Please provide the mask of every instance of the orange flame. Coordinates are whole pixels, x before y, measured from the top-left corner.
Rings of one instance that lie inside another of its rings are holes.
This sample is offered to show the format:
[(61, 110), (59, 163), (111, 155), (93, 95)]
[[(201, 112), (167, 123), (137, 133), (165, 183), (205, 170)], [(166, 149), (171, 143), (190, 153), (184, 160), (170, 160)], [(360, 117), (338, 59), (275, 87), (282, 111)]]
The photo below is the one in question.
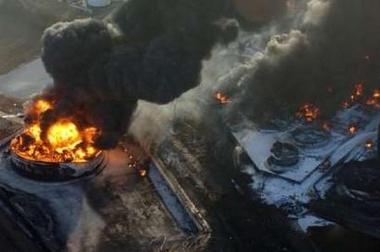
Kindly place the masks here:
[(342, 104), (342, 108), (346, 109), (350, 107), (359, 100), (359, 98), (363, 96), (364, 87), (363, 83), (360, 82), (356, 84), (353, 91), (351, 95), (350, 95), (348, 100), (343, 102)]
[(376, 98), (380, 98), (380, 90), (375, 90), (373, 94), (373, 97)]
[(349, 133), (354, 134), (358, 133), (357, 132), (357, 127), (353, 125), (349, 126), (348, 129)]
[(147, 176), (147, 170), (142, 168), (142, 169), (139, 170), (139, 173), (141, 177), (143, 177)]
[(321, 112), (319, 108), (314, 105), (309, 103), (304, 103), (296, 114), (296, 117), (299, 118), (303, 118), (308, 122), (313, 122), (319, 116)]
[(62, 120), (52, 125), (48, 130), (47, 135), (47, 139), (51, 146), (59, 151), (60, 150), (67, 147), (69, 148), (76, 145), (81, 142), (81, 138), (79, 134), (78, 130), (75, 124), (67, 120)]
[(127, 157), (126, 164), (128, 169), (134, 169), (137, 173), (139, 175), (142, 177), (146, 177), (148, 175), (148, 171), (146, 167), (141, 166), (141, 164), (139, 160), (140, 158), (138, 157), (136, 158), (129, 149), (124, 146), (119, 146), (123, 149), (121, 150), (128, 155)]
[(367, 99), (366, 104), (372, 107), (376, 108), (380, 108), (380, 90), (374, 90), (374, 91), (371, 97)]
[[(100, 133), (95, 127), (90, 127), (80, 130), (72, 120), (68, 119), (61, 119), (54, 123), (46, 130), (46, 134), (44, 136), (40, 124), (38, 120), (30, 124), (25, 126), (24, 131), (21, 135), (12, 140), (11, 144), (11, 148), (13, 152), (22, 157), (29, 160), (47, 162), (86, 162), (90, 159), (97, 156), (101, 152), (93, 146), (94, 140)], [(35, 114), (39, 118), (43, 113), (49, 109), (53, 109), (53, 105), (47, 101), (41, 100), (37, 100), (32, 105), (29, 112)]]
[(52, 104), (51, 104), (48, 102), (44, 100), (40, 99), (41, 100), (37, 100), (34, 104), (34, 107), (35, 111), (39, 114), (41, 114), (46, 111), (50, 109), (52, 109)]
[(216, 91), (214, 95), (214, 98), (218, 100), (221, 104), (226, 105), (224, 104), (229, 104), (231, 102), (230, 98), (226, 95), (218, 91)]
[(369, 140), (367, 142), (366, 140), (365, 147), (369, 149), (370, 149), (374, 147), (374, 145), (373, 141)]
[(355, 98), (359, 97), (363, 95), (363, 84), (361, 83), (359, 83), (355, 85), (355, 89), (354, 94)]

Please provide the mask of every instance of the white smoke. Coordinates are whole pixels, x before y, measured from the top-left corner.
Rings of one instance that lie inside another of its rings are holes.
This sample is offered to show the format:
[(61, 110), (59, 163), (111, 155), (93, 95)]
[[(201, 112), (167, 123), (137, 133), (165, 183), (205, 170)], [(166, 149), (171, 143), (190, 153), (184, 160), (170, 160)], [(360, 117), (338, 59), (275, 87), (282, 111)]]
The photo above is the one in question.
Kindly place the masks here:
[(303, 22), (306, 24), (310, 24), (317, 25), (322, 21), (328, 11), (330, 7), (330, 3), (329, 1), (321, 0), (312, 0), (307, 4), (308, 8), (305, 14)]

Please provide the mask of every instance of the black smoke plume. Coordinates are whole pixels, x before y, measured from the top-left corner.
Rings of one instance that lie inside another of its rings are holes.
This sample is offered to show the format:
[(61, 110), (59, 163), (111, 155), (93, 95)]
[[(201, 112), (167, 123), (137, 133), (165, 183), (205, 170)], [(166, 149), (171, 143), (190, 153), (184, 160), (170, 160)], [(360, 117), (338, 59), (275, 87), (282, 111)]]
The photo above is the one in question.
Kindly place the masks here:
[(292, 29), (296, 29), (284, 35), (275, 36), (268, 44), (264, 57), (256, 62), (255, 70), (248, 74), (244, 83), (244, 96), (239, 107), (254, 120), (265, 120), (283, 115), (283, 110), (291, 111), (291, 116), (297, 111), (302, 103), (309, 102), (318, 105), (326, 116), (330, 116), (341, 107), (342, 102), (348, 98), (353, 91), (355, 84), (364, 83), (364, 92), (370, 92), (375, 89), (379, 89), (380, 63), (380, 16), (377, 11), (380, 6), (380, 1), (342, 0), (310, 0), (308, 5), (309, 9), (302, 23)]
[(56, 24), (46, 30), (42, 38), (43, 46), (42, 59), (46, 69), (54, 80), (54, 87), (42, 94), (56, 101), (55, 109), (47, 111), (43, 117), (43, 124), (46, 128), (60, 117), (75, 117), (80, 125), (93, 125), (102, 129), (102, 134), (97, 140), (96, 145), (100, 148), (105, 149), (114, 147), (119, 137), (126, 130), (138, 99), (142, 99), (159, 104), (167, 103), (198, 84), (203, 59), (207, 57), (216, 42), (226, 43), (235, 38), (237, 29), (233, 22), (226, 25), (222, 21), (229, 2), (218, 0), (131, 0), (126, 3), (116, 12), (108, 23), (91, 19)]

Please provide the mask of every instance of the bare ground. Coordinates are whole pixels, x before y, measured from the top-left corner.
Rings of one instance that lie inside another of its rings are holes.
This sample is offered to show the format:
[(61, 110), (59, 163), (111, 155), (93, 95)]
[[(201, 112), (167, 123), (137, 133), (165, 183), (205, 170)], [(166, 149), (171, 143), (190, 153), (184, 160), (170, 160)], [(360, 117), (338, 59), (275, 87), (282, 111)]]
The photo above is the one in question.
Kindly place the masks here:
[[(4, 4), (0, 6), (0, 75), (8, 72), (23, 63), (28, 62), (39, 56), (41, 47), (40, 39), (45, 29), (54, 23), (60, 21), (67, 21), (79, 18), (87, 18), (89, 15), (70, 7), (64, 2), (61, 3), (55, 0), (5, 0)], [(102, 18), (108, 14), (114, 9), (120, 5), (120, 3), (116, 3), (106, 8), (95, 9), (92, 17), (98, 18)]]
[[(23, 0), (21, 1), (15, 0), (17, 1), (7, 1), (0, 7), (0, 75), (8, 72), (22, 63), (27, 62), (36, 57), (38, 57), (40, 50), (40, 38), (45, 28), (54, 22), (60, 19), (59, 11), (52, 8), (52, 3), (58, 7), (57, 2), (49, 1), (36, 1), (31, 5), (25, 5), (28, 1)], [(43, 4), (44, 8), (38, 8), (38, 4)]]

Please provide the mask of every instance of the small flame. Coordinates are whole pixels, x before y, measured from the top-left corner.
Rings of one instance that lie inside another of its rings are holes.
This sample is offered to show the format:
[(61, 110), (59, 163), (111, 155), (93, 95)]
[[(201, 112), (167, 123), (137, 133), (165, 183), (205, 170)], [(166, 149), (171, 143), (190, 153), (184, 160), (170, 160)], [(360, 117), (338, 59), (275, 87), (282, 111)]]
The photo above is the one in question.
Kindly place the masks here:
[[(363, 97), (364, 93), (364, 87), (363, 83), (360, 83), (356, 84), (353, 92), (350, 96), (348, 100), (344, 101), (342, 104), (342, 108), (346, 109), (349, 108)], [(365, 99), (361, 100), (364, 102), (365, 101), (365, 104), (374, 108), (380, 108), (380, 90), (376, 89), (377, 90), (374, 90), (370, 97), (365, 100)]]
[(342, 104), (342, 108), (345, 109), (349, 108), (351, 105), (349, 102), (343, 102)]
[(147, 176), (147, 170), (143, 168), (139, 170), (139, 173), (141, 177), (143, 177)]
[(226, 95), (219, 91), (216, 91), (214, 95), (214, 98), (218, 100), (221, 104), (226, 105), (224, 104), (229, 104), (231, 101), (231, 99)]
[(348, 130), (350, 134), (356, 134), (357, 132), (357, 127), (353, 125), (352, 125), (348, 127)]
[(368, 149), (370, 149), (374, 147), (374, 142), (370, 140), (368, 140), (367, 142), (366, 140), (365, 147)]
[(128, 169), (133, 169), (142, 177), (143, 177), (147, 176), (148, 172), (148, 171), (146, 168), (142, 167), (140, 162), (139, 159), (140, 158), (136, 158), (129, 149), (124, 146), (120, 146), (121, 149), (127, 156), (126, 164)]
[(374, 92), (373, 92), (371, 97), (367, 99), (366, 104), (369, 106), (376, 108), (380, 108), (380, 90), (374, 90)]
[(303, 118), (309, 123), (314, 121), (319, 116), (321, 112), (319, 108), (314, 105), (309, 103), (304, 103), (296, 114), (296, 117), (299, 118)]
[(355, 98), (359, 97), (363, 95), (363, 84), (361, 83), (359, 83), (355, 85), (355, 90), (354, 94)]
[(364, 88), (364, 84), (360, 82), (356, 84), (352, 93), (349, 97), (350, 98), (342, 103), (342, 108), (346, 109), (349, 108), (360, 99), (363, 95)]
[(37, 112), (37, 113), (41, 114), (46, 111), (50, 109), (52, 109), (52, 105), (48, 102), (44, 100), (40, 100), (42, 99), (38, 100), (37, 101), (35, 104), (35, 108)]
[(375, 90), (373, 94), (373, 97), (376, 98), (380, 98), (380, 90)]

